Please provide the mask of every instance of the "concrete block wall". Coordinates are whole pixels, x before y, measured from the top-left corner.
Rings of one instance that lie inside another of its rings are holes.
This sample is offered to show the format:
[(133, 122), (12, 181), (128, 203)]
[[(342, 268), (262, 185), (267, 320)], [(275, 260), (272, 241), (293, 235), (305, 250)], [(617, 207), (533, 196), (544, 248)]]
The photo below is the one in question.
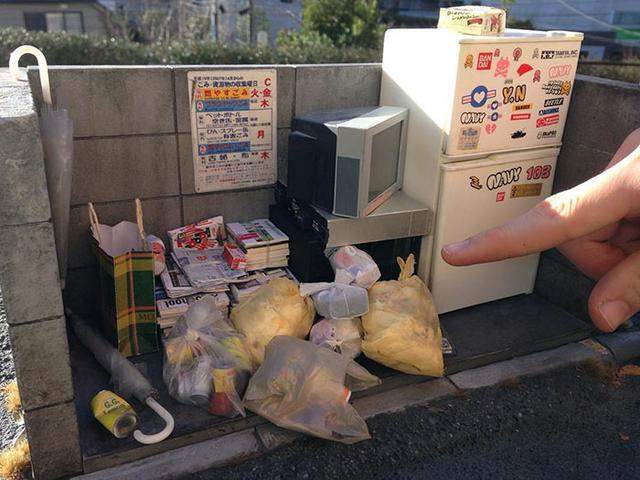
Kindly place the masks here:
[[(92, 201), (102, 223), (113, 224), (123, 219), (134, 220), (133, 198), (142, 198), (146, 231), (160, 235), (173, 228), (221, 213), (226, 219), (243, 220), (268, 215), (268, 207), (273, 201), (273, 186), (216, 193), (196, 194), (194, 186), (187, 77), (187, 72), (194, 70), (257, 68), (253, 66), (155, 66), (151, 67), (51, 67), (50, 74), (53, 98), (69, 109), (74, 122), (74, 161), (70, 231), (68, 283), (64, 293), (66, 304), (79, 313), (95, 312), (97, 286), (95, 281), (94, 261), (90, 248), (86, 203)], [(263, 66), (258, 68), (277, 68), (278, 93), (278, 179), (286, 183), (287, 140), (293, 115), (323, 109), (376, 104), (379, 96), (380, 64), (353, 64), (353, 65)], [(36, 103), (40, 102), (41, 94), (37, 69), (29, 69), (29, 77)]]
[[(578, 75), (575, 82), (554, 183), (554, 192), (569, 189), (603, 171), (627, 135), (640, 127), (640, 85), (593, 77)], [(588, 321), (587, 301), (594, 282), (576, 270), (574, 266), (555, 250), (542, 254), (536, 285), (536, 291), (558, 305)]]
[(0, 286), (5, 304), (10, 337), (34, 472), (38, 478), (56, 478), (77, 472), (81, 467), (81, 459), (65, 322), (58, 278), (58, 270), (37, 114), (32, 99), (29, 84), (11, 81), (3, 70), (0, 74), (0, 213)]

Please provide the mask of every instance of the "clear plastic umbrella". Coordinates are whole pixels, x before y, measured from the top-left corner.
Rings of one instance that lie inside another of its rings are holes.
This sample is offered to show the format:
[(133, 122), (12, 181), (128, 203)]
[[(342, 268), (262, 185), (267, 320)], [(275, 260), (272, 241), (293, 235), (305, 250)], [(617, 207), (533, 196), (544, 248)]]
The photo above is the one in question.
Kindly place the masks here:
[(66, 268), (70, 203), (73, 154), (73, 124), (68, 111), (53, 103), (50, 88), (47, 62), (43, 53), (35, 47), (28, 45), (24, 45), (17, 48), (11, 53), (9, 64), (11, 74), (15, 80), (20, 80), (19, 61), (23, 55), (28, 54), (35, 56), (38, 62), (42, 92), (43, 103), (40, 113), (40, 129), (45, 161), (46, 175), (52, 215), (61, 283), (63, 289), (66, 276)]
[(165, 422), (165, 428), (158, 433), (150, 435), (144, 434), (139, 430), (134, 431), (134, 437), (139, 443), (148, 444), (157, 443), (167, 438), (172, 432), (174, 428), (174, 420), (171, 414), (154, 399), (156, 392), (147, 378), (128, 360), (121, 354), (90, 326), (87, 321), (67, 309), (66, 313), (73, 330), (80, 341), (87, 349), (91, 351), (100, 365), (111, 374), (111, 381), (116, 391), (126, 397), (132, 396), (155, 411)]

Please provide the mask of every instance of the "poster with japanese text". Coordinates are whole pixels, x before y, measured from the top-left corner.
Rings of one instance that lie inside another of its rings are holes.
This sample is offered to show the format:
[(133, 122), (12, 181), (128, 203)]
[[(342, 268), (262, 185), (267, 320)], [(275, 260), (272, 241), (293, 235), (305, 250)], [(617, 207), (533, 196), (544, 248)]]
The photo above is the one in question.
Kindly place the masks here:
[(275, 184), (277, 172), (277, 90), (275, 69), (194, 71), (188, 73), (195, 187), (199, 193)]

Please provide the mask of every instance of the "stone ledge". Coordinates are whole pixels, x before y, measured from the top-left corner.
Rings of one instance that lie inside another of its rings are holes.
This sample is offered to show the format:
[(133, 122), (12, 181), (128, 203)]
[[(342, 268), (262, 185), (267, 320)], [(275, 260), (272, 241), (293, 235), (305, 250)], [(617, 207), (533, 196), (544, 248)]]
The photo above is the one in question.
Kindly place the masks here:
[(74, 478), (80, 480), (139, 480), (144, 479), (167, 480), (194, 473), (211, 468), (237, 462), (258, 454), (263, 449), (254, 429), (250, 429), (173, 450), (127, 464), (80, 476)]
[(613, 360), (607, 349), (593, 340), (589, 339), (581, 342), (569, 344), (553, 349), (524, 356), (474, 369), (462, 371), (448, 377), (458, 389), (465, 390), (483, 388), (521, 377), (537, 375), (569, 365), (576, 364), (591, 360), (609, 362)]

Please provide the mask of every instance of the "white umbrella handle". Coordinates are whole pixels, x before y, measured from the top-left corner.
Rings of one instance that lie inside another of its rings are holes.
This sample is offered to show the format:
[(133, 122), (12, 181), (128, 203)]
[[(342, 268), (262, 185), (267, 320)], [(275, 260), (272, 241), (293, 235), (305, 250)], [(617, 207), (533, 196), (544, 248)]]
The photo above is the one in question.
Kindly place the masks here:
[(174, 420), (172, 415), (154, 399), (149, 396), (146, 400), (147, 405), (157, 413), (166, 423), (165, 428), (160, 432), (151, 435), (147, 435), (138, 430), (133, 432), (134, 439), (143, 444), (154, 444), (164, 440), (173, 432), (174, 426)]
[(22, 56), (26, 54), (31, 54), (36, 57), (38, 63), (43, 99), (46, 104), (52, 105), (52, 101), (49, 78), (48, 71), (48, 65), (45, 56), (40, 50), (33, 46), (29, 45), (24, 45), (17, 48), (10, 54), (9, 67), (13, 79), (20, 80), (19, 69), (19, 61)]

